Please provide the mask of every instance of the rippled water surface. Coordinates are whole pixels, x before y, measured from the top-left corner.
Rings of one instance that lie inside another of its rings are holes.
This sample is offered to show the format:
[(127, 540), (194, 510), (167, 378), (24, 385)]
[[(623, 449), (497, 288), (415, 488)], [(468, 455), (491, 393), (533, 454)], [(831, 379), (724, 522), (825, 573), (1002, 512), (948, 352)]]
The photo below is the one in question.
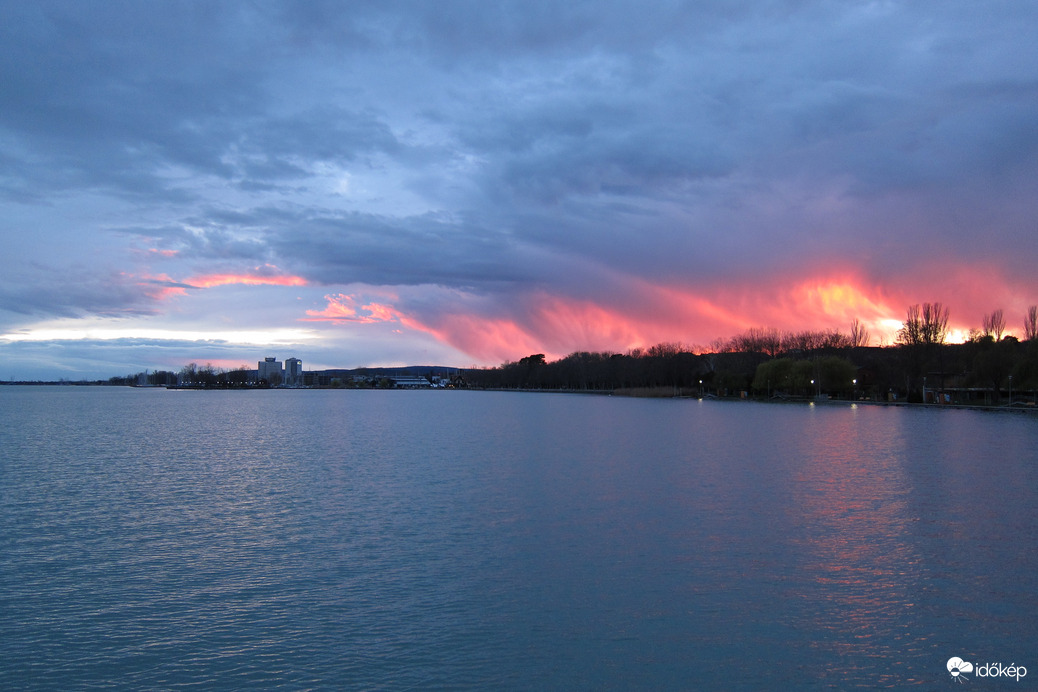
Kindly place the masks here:
[(273, 689), (703, 689), (939, 687), (952, 682), (944, 666), (950, 656), (1038, 668), (1038, 418), (977, 412), (474, 392), (285, 391), (227, 392), (0, 386), (0, 689)]

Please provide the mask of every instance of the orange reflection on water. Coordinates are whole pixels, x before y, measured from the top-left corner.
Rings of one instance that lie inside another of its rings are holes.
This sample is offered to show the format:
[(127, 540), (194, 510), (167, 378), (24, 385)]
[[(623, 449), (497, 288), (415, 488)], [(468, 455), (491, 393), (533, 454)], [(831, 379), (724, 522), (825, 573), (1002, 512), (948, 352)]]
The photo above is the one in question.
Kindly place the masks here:
[(815, 586), (802, 596), (810, 606), (801, 611), (814, 621), (809, 625), (832, 633), (829, 640), (815, 643), (835, 657), (853, 652), (859, 656), (864, 648), (875, 655), (897, 661), (912, 644), (911, 620), (924, 575), (921, 559), (915, 552), (908, 535), (911, 514), (908, 502), (909, 481), (900, 462), (904, 457), (904, 442), (896, 435), (878, 438), (874, 427), (863, 425), (863, 418), (875, 412), (857, 408), (848, 415), (835, 416), (831, 410), (815, 410), (821, 436), (811, 436), (811, 430), (805, 431), (802, 464), (794, 481), (795, 504), (801, 524), (798, 541), (805, 561), (801, 567), (807, 581)]

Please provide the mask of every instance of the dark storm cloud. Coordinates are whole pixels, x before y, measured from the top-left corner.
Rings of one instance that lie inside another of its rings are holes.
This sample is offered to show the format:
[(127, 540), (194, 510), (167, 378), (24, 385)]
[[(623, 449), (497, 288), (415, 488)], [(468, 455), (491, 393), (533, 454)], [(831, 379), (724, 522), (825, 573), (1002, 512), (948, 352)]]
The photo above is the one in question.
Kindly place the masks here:
[(506, 234), (461, 220), (434, 214), (397, 218), (355, 213), (304, 215), (268, 232), (267, 241), (271, 255), (291, 270), (301, 272), (309, 279), (326, 284), (365, 283), (375, 285), (398, 285), (435, 284), (471, 287), (483, 285), (529, 281), (537, 274), (536, 268), (525, 266), (521, 250)]
[(277, 98), (264, 84), (277, 58), (270, 55), (263, 34), (249, 35), (248, 26), (254, 20), (262, 27), (266, 18), (227, 6), (174, 3), (145, 7), (132, 3), (42, 3), (35, 6), (7, 2), (9, 20), (0, 31), (4, 48), (0, 62), (0, 81), (4, 86), (0, 133), (5, 141), (5, 177), (22, 182), (17, 191), (30, 194), (34, 188), (70, 189), (97, 186), (140, 195), (160, 195), (178, 189), (170, 168), (183, 167), (190, 171), (255, 185), (308, 176), (298, 163), (319, 160), (353, 160), (360, 152), (400, 149), (388, 127), (371, 112), (352, 111), (326, 103), (298, 111), (293, 104), (282, 115), (271, 110)]
[[(33, 184), (59, 187), (106, 185), (121, 191), (155, 193), (164, 187), (155, 179), (156, 169), (172, 163), (211, 166), (219, 153), (211, 130), (229, 113), (240, 113), (254, 107), (256, 96), (249, 70), (206, 64), (204, 57), (228, 54), (208, 32), (186, 33), (168, 28), (182, 29), (162, 7), (147, 13), (116, 3), (48, 3), (32, 4), (7, 3), (9, 21), (0, 38), (5, 44), (0, 69), (6, 88), (0, 124), (14, 145), (27, 150), (20, 172)], [(205, 138), (192, 136), (192, 124), (210, 129)]]
[[(156, 311), (150, 294), (132, 277), (116, 273), (96, 272), (85, 266), (74, 267), (72, 271), (37, 265), (9, 274), (0, 285), (0, 310), (19, 315), (34, 315), (52, 317), (76, 317), (90, 315), (117, 317), (152, 314)], [(156, 283), (153, 288), (163, 288)]]

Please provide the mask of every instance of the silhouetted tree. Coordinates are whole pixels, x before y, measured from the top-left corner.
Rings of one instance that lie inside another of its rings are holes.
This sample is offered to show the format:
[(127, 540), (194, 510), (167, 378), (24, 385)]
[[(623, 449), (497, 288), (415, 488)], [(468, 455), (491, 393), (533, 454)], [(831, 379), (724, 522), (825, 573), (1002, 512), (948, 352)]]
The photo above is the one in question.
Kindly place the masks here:
[(192, 362), (181, 369), (179, 375), (179, 384), (191, 385), (196, 384), (198, 367), (196, 363)]
[(230, 385), (236, 387), (241, 387), (248, 383), (251, 372), (247, 366), (242, 365), (235, 369), (224, 373), (224, 380)]
[(1003, 310), (997, 309), (989, 315), (985, 315), (983, 319), (983, 331), (985, 335), (992, 335), (995, 341), (1001, 341), (1006, 325)]
[(546, 365), (545, 355), (542, 353), (538, 353), (520, 359), (519, 363), (523, 365), (533, 366)]
[[(911, 305), (907, 310), (906, 319), (897, 336), (897, 343), (901, 346), (905, 362), (905, 368), (908, 379), (907, 386), (910, 392), (916, 388), (925, 368), (929, 363), (936, 351), (939, 358), (943, 358), (943, 350), (937, 348), (944, 343), (947, 335), (947, 325), (950, 312), (940, 302)], [(940, 367), (942, 374), (944, 369)]]
[(756, 327), (748, 330), (743, 334), (732, 338), (726, 350), (732, 352), (755, 353), (763, 353), (773, 358), (777, 356), (782, 346), (782, 339), (777, 329), (766, 327)]
[(519, 381), (516, 385), (526, 388), (533, 388), (544, 387), (546, 383), (544, 379), (542, 371), (546, 364), (545, 354), (541, 353), (530, 355), (520, 359), (516, 373)]
[(818, 362), (819, 390), (837, 395), (851, 391), (853, 387), (852, 383), (856, 374), (856, 367), (847, 359), (835, 356), (822, 357)]
[(783, 335), (781, 352), (792, 354), (805, 354), (825, 350), (837, 350), (853, 346), (852, 339), (836, 330), (827, 330), (823, 331), (811, 331), (789, 332)]
[(1038, 306), (1032, 304), (1028, 309), (1024, 322), (1024, 326), (1025, 340), (1032, 341), (1038, 339)]
[(1014, 378), (1014, 387), (1018, 388), (1020, 392), (1030, 391), (1033, 397), (1033, 403), (1038, 404), (1038, 339), (1033, 338), (1027, 342), (1022, 356), (1017, 362), (1012, 373)]
[(919, 304), (908, 307), (906, 319), (898, 333), (897, 340), (899, 344), (911, 346), (917, 345), (932, 346), (944, 343), (947, 335), (947, 325), (949, 317), (949, 310), (938, 302), (936, 303), (923, 303), (921, 309)]
[(851, 326), (850, 339), (850, 346), (856, 348), (863, 347), (867, 347), (871, 337), (870, 333), (858, 319), (854, 319)]
[(993, 336), (987, 335), (980, 340), (981, 350), (974, 358), (973, 367), (974, 376), (982, 386), (990, 387), (994, 403), (998, 403), (1001, 398), (1000, 390), (1013, 370), (1014, 352), (1018, 344), (1014, 338), (996, 342)]
[(757, 367), (752, 386), (755, 391), (765, 393), (769, 395), (792, 395), (796, 396), (808, 394), (814, 366), (809, 361), (797, 360), (786, 357), (765, 361)]
[(949, 310), (940, 303), (924, 303), (922, 313), (922, 333), (924, 344), (931, 346), (945, 343), (947, 335), (947, 326), (949, 318)]

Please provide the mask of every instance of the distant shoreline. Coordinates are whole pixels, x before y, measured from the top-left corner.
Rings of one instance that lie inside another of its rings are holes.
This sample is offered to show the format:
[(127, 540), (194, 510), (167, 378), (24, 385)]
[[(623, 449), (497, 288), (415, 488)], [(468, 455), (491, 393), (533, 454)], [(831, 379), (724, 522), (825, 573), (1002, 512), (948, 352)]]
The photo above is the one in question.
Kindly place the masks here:
[(1038, 415), (1038, 407), (1032, 403), (1017, 403), (1013, 405), (944, 404), (898, 401), (893, 402), (868, 400), (828, 399), (818, 400), (810, 398), (786, 397), (773, 397), (769, 398), (757, 397), (719, 396), (712, 394), (703, 395), (684, 393), (673, 393), (673, 387), (662, 387), (658, 388), (645, 388), (606, 390), (508, 388), (473, 388), (472, 391), (497, 391), (504, 392), (578, 394), (635, 398), (678, 399), (694, 399), (733, 402), (748, 402), (772, 404), (811, 405), (863, 405), (900, 408), (915, 408), (939, 410), (952, 409), (1015, 413)]
[[(1038, 415), (1038, 406), (1031, 402), (995, 405), (961, 404), (941, 404), (917, 402), (831, 399), (818, 400), (809, 398), (789, 397), (777, 397), (765, 398), (757, 397), (719, 396), (712, 394), (701, 395), (680, 390), (675, 392), (673, 387), (641, 388), (607, 390), (579, 389), (493, 388), (472, 387), (464, 389), (448, 390), (455, 391), (574, 394), (636, 398), (675, 399), (693, 399), (735, 402), (749, 402), (773, 404), (826, 405), (863, 405), (899, 408), (918, 408), (932, 410), (968, 410)], [(0, 381), (1, 386), (86, 387), (124, 387), (130, 389), (159, 389), (191, 391), (268, 391), (281, 389), (294, 391), (307, 390), (332, 390), (353, 391), (362, 389), (384, 391), (424, 391), (428, 388), (414, 389), (399, 388), (395, 389), (316, 387), (221, 387), (140, 385), (117, 385), (102, 381)]]

